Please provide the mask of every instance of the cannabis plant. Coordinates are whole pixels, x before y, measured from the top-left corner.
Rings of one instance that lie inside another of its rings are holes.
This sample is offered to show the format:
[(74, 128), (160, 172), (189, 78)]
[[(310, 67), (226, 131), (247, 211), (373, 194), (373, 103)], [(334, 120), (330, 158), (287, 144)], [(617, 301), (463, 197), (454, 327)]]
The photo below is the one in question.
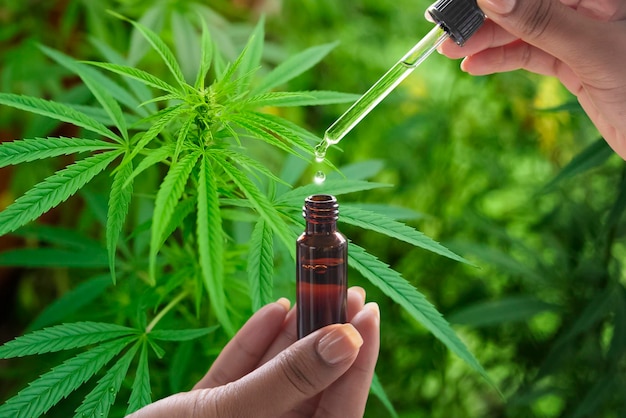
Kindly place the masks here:
[[(55, 302), (31, 328), (32, 332), (0, 346), (0, 359), (71, 350), (77, 354), (49, 370), (0, 407), (1, 417), (38, 417), (78, 389), (87, 394), (75, 410), (76, 416), (108, 416), (119, 392), (129, 390), (127, 414), (152, 401), (150, 367), (162, 365), (167, 341), (187, 341), (213, 335), (218, 328), (227, 336), (232, 336), (251, 311), (275, 299), (276, 284), (292, 282), (296, 235), (302, 230), (301, 207), (305, 196), (322, 191), (337, 196), (389, 186), (347, 177), (293, 187), (313, 158), (313, 145), (319, 141), (318, 136), (274, 113), (284, 107), (320, 105), (353, 101), (354, 95), (325, 91), (284, 92), (276, 90), (323, 59), (335, 45), (316, 46), (292, 56), (271, 70), (263, 70), (264, 25), (261, 19), (239, 56), (228, 63), (213, 41), (207, 24), (201, 23), (199, 66), (194, 77), (184, 74), (174, 52), (159, 35), (141, 23), (129, 21), (156, 53), (168, 71), (161, 77), (133, 65), (106, 44), (94, 40), (94, 45), (106, 58), (106, 62), (82, 62), (42, 45), (43, 54), (79, 76), (98, 104), (94, 106), (70, 104), (0, 92), (0, 104), (51, 118), (80, 128), (80, 137), (25, 138), (0, 145), (0, 167), (68, 155), (76, 156), (74, 161), (31, 188), (0, 213), (0, 234), (31, 235), (44, 245), (19, 258), (25, 266), (57, 265), (95, 269), (107, 266), (107, 274), (85, 282), (63, 300), (71, 300), (75, 311), (110, 291), (126, 295), (126, 307), (107, 312), (108, 322), (91, 320), (64, 323), (63, 309), (70, 309), (69, 303)], [(400, 274), (353, 242), (349, 249), (349, 265), (390, 297), (475, 370), (487, 377), (483, 369), (435, 308)], [(108, 191), (102, 248), (97, 240), (30, 223), (84, 189), (96, 178)], [(466, 261), (413, 228), (394, 219), (390, 211), (370, 210), (341, 200), (341, 222), (374, 231), (462, 262)], [(289, 157), (282, 175), (277, 175), (268, 167), (276, 151)], [(129, 218), (133, 206), (141, 206), (142, 218)], [(99, 380), (88, 390), (81, 387), (100, 373)], [(374, 391), (384, 399), (384, 393), (376, 382)], [(131, 369), (134, 377), (124, 384)], [(241, 303), (244, 292), (249, 301)]]

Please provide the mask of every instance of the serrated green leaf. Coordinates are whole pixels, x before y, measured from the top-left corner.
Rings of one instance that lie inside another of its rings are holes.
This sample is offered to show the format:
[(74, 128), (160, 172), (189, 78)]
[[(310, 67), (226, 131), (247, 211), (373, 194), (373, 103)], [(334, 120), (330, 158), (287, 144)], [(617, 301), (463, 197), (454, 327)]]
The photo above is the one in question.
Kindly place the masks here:
[(167, 239), (174, 231), (180, 227), (187, 216), (194, 212), (196, 206), (197, 200), (195, 196), (191, 196), (184, 199), (177, 204), (168, 224), (164, 231), (160, 245), (161, 247)]
[(242, 92), (249, 84), (253, 74), (257, 71), (260, 66), (263, 52), (263, 47), (265, 38), (264, 29), (265, 20), (262, 15), (249, 38), (246, 46), (244, 50), (245, 54), (242, 58), (238, 71), (240, 82), (238, 85), (238, 93)]
[[(56, 50), (40, 45), (39, 48), (49, 57), (66, 68), (78, 75), (89, 89), (108, 115), (110, 119), (122, 134), (123, 138), (128, 142), (128, 134), (126, 121), (119, 105), (113, 98), (109, 92), (116, 87), (114, 83), (93, 69)], [(135, 107), (139, 103), (135, 103)]]
[(115, 259), (118, 240), (123, 228), (130, 204), (132, 196), (132, 181), (128, 181), (133, 172), (132, 163), (129, 163), (120, 169), (115, 176), (112, 185), (108, 205), (108, 209), (106, 229), (106, 236), (109, 266), (113, 284), (116, 280)]
[(77, 138), (55, 137), (48, 138), (34, 138), (22, 139), (9, 142), (4, 142), (0, 144), (0, 167), (4, 167), (10, 165), (15, 165), (40, 159), (48, 158), (76, 153), (95, 151), (109, 150), (119, 148), (114, 144), (98, 140)]
[(386, 187), (392, 187), (388, 184), (376, 183), (364, 181), (328, 180), (323, 185), (309, 184), (289, 191), (280, 196), (276, 200), (276, 205), (285, 206), (289, 208), (300, 208), (303, 204), (305, 198), (311, 195), (321, 193), (334, 195), (334, 196)]
[(143, 152), (147, 154), (139, 163), (134, 169), (131, 174), (126, 180), (123, 187), (128, 186), (137, 176), (150, 167), (158, 163), (166, 160), (171, 154), (171, 146), (164, 146), (154, 149), (146, 150), (145, 148)]
[(48, 210), (64, 201), (75, 193), (110, 164), (120, 153), (115, 151), (98, 154), (81, 160), (57, 172), (32, 188), (2, 212), (0, 214), (0, 236), (12, 231), (35, 219)]
[(185, 142), (188, 138), (188, 135), (194, 123), (194, 118), (195, 117), (191, 116), (184, 121), (178, 133), (174, 153), (172, 160), (174, 162), (178, 161), (178, 158), (184, 147)]
[[(101, 54), (109, 63), (120, 65), (127, 65), (128, 63), (125, 58), (114, 49), (101, 40), (90, 36), (89, 41)], [(124, 77), (124, 81), (128, 87), (133, 93), (140, 103), (147, 100), (151, 97), (150, 90), (143, 84), (132, 78)], [(146, 106), (146, 108), (138, 107), (134, 109), (140, 116), (147, 116), (151, 112), (157, 112), (156, 106)], [(130, 104), (132, 100), (124, 99), (112, 91), (113, 96), (117, 98), (120, 102)]]
[(274, 206), (246, 176), (230, 163), (222, 159), (214, 159), (221, 165), (225, 172), (234, 182), (252, 204), (257, 213), (264, 219), (267, 224), (279, 237), (288, 250), (291, 257), (295, 259), (295, 245), (293, 245), (295, 239), (295, 235), (290, 229)]
[(31, 383), (16, 395), (0, 406), (0, 416), (8, 418), (37, 417), (43, 414), (62, 399), (66, 397), (88, 380), (126, 347), (131, 342), (137, 337), (126, 337), (100, 345), (76, 356), (55, 367), (50, 371)]
[(493, 301), (484, 301), (478, 302), (466, 307), (461, 308), (448, 316), (448, 320), (452, 323), (468, 325), (474, 327), (483, 327), (506, 323), (512, 323), (522, 321), (528, 321), (534, 316), (540, 313), (547, 311), (555, 310), (556, 306), (544, 302), (531, 295), (518, 295), (507, 297)]
[(95, 250), (91, 249), (87, 250), (72, 250), (56, 248), (25, 248), (21, 249), (11, 250), (0, 253), (0, 266), (28, 267), (33, 268), (58, 267), (77, 268), (102, 268), (108, 266), (106, 252), (104, 249)]
[(270, 92), (257, 95), (246, 100), (244, 104), (246, 108), (271, 107), (315, 106), (344, 103), (352, 103), (358, 99), (360, 95), (330, 91), (324, 91), (314, 90), (312, 91), (282, 92)]
[(194, 87), (200, 90), (204, 90), (204, 82), (211, 65), (213, 57), (213, 44), (208, 27), (204, 19), (200, 19), (202, 26), (201, 49), (201, 55), (200, 66), (198, 70)]
[(129, 405), (125, 415), (130, 414), (151, 403), (151, 390), (148, 357), (148, 346), (145, 342), (142, 346), (140, 355), (130, 397), (128, 403)]
[(154, 282), (156, 267), (156, 257), (161, 245), (166, 226), (167, 226), (177, 204), (182, 195), (190, 174), (199, 156), (199, 151), (186, 155), (186, 156), (171, 166), (166, 176), (161, 184), (157, 193), (152, 220), (152, 230), (150, 248), (150, 276)]
[(137, 143), (132, 146), (132, 150), (128, 159), (129, 160), (133, 159), (154, 139), (176, 118), (187, 111), (181, 104), (163, 109), (157, 113), (154, 118), (156, 120), (148, 130), (142, 135)]
[(171, 26), (177, 61), (180, 65), (184, 79), (191, 83), (196, 74), (200, 59), (197, 52), (201, 50), (201, 47), (194, 25), (191, 24), (190, 20), (177, 10), (174, 10), (171, 14)]
[[(156, 32), (160, 32), (163, 28), (167, 12), (166, 8), (167, 4), (162, 2), (154, 2), (149, 5), (139, 20), (140, 23)], [(148, 41), (138, 29), (134, 28), (133, 29), (130, 36), (130, 42), (128, 54), (128, 61), (130, 65), (136, 65), (143, 58), (150, 48)], [(117, 13), (110, 13), (113, 15), (123, 20), (128, 20)]]
[[(103, 108), (99, 106), (89, 105), (85, 105), (73, 103), (63, 102), (58, 102), (69, 107), (81, 113), (82, 113), (106, 126), (111, 124), (111, 119), (107, 112)], [(141, 118), (137, 115), (133, 115), (123, 111), (123, 116), (129, 126), (137, 122)], [(142, 109), (141, 107), (136, 109)]]
[(155, 353), (159, 359), (163, 358), (165, 354), (165, 350), (160, 346), (156, 343), (156, 341), (152, 339), (147, 339), (148, 343)]
[(518, 275), (528, 280), (536, 282), (543, 282), (544, 278), (541, 274), (535, 271), (533, 266), (521, 262), (515, 258), (508, 252), (482, 244), (474, 242), (456, 241), (448, 245), (458, 252), (462, 252), (467, 256), (472, 256), (476, 257), (483, 262), (491, 265), (509, 274)]
[(196, 231), (201, 270), (210, 299), (212, 308), (220, 322), (229, 333), (234, 334), (234, 328), (230, 320), (227, 310), (226, 296), (224, 290), (224, 236), (215, 174), (211, 166), (211, 160), (205, 154), (202, 159), (198, 185), (198, 196), (197, 200), (198, 206), (197, 231)]
[[(171, 358), (167, 373), (169, 382), (169, 388), (171, 393), (176, 393), (181, 392), (189, 388), (189, 379), (190, 373), (194, 371), (196, 366), (194, 363), (194, 353), (195, 345), (193, 341), (188, 341), (178, 344)], [(197, 292), (202, 294), (204, 292)]]
[(406, 310), (410, 315), (427, 329), (447, 347), (464, 361), (473, 369), (478, 372), (488, 381), (493, 384), (487, 373), (443, 317), (429, 301), (412, 285), (398, 273), (360, 247), (351, 243), (348, 251), (349, 265), (357, 270), (375, 286)]
[(130, 77), (141, 82), (146, 85), (157, 89), (165, 91), (180, 97), (180, 92), (175, 88), (166, 82), (142, 70), (125, 65), (91, 61), (87, 61), (86, 63), (124, 76)]
[(176, 330), (152, 330), (148, 335), (148, 337), (154, 339), (164, 341), (187, 341), (199, 338), (209, 334), (217, 330), (220, 327), (216, 325), (211, 327), (198, 329)]
[(273, 285), (274, 263), (273, 237), (271, 231), (266, 226), (264, 219), (260, 219), (256, 224), (249, 243), (247, 274), (248, 278), (253, 311), (255, 311), (274, 300), (273, 295)]
[(96, 386), (85, 398), (80, 406), (76, 409), (74, 418), (100, 418), (109, 416), (110, 407), (114, 402), (128, 371), (130, 365), (136, 353), (140, 343), (137, 343), (127, 351), (122, 358), (115, 363), (98, 382)]
[(221, 149), (220, 153), (227, 157), (247, 170), (254, 174), (254, 170), (262, 174), (275, 182), (280, 183), (290, 188), (290, 185), (275, 175), (264, 165), (260, 162), (249, 157), (243, 153), (230, 150), (226, 149)]
[[(272, 137), (278, 137), (280, 145), (275, 144), (293, 154), (301, 156), (297, 153), (290, 147), (294, 146), (302, 150), (309, 155), (313, 156), (313, 147), (296, 132), (292, 131), (288, 125), (283, 123), (283, 119), (272, 115), (255, 112), (247, 111), (234, 116), (233, 120), (240, 124), (244, 121), (250, 126), (254, 126), (255, 132), (262, 131), (273, 133)], [(290, 146), (283, 145), (283, 142), (290, 145)]]
[(342, 205), (340, 211), (340, 221), (377, 232), (438, 254), (463, 263), (471, 264), (471, 263), (415, 229), (404, 224), (393, 220), (382, 215), (364, 210), (348, 205)]
[(93, 322), (78, 322), (50, 327), (27, 334), (10, 341), (0, 347), (0, 358), (6, 359), (16, 357), (21, 357), (29, 355), (61, 351), (81, 347), (136, 333), (134, 329), (113, 324)]
[(180, 67), (173, 53), (161, 38), (153, 31), (149, 28), (138, 22), (128, 19), (122, 17), (123, 19), (128, 21), (139, 31), (158, 54), (159, 54), (177, 82), (183, 87), (186, 85), (184, 76)]
[(71, 249), (75, 249), (91, 251), (102, 251), (101, 243), (84, 235), (77, 230), (60, 227), (35, 224), (22, 227), (11, 235), (22, 237), (26, 239), (39, 241), (61, 247), (66, 247)]
[(372, 394), (379, 398), (381, 402), (385, 407), (389, 413), (389, 416), (393, 418), (397, 418), (398, 415), (394, 408), (385, 391), (383, 386), (380, 381), (377, 374), (374, 373), (370, 390)]
[(121, 138), (101, 123), (82, 113), (66, 105), (52, 101), (39, 98), (6, 93), (0, 93), (0, 104), (40, 115), (53, 119), (72, 124), (116, 141), (117, 142), (122, 142)]
[(572, 159), (542, 190), (543, 193), (550, 191), (558, 184), (564, 180), (568, 179), (588, 171), (602, 164), (610, 157), (614, 154), (614, 152), (604, 139), (600, 138), (586, 148)]
[(313, 47), (292, 56), (272, 70), (261, 82), (254, 90), (255, 93), (265, 92), (273, 88), (286, 83), (311, 68), (323, 59), (337, 44), (336, 42)]
[(109, 273), (89, 279), (80, 284), (73, 289), (68, 291), (48, 305), (31, 323), (25, 332), (30, 332), (61, 321), (81, 308), (88, 305), (101, 295), (112, 285)]
[(240, 114), (234, 114), (229, 116), (230, 121), (238, 125), (244, 129), (254, 138), (262, 140), (265, 142), (286, 152), (299, 157), (300, 155), (274, 135), (266, 130), (265, 127), (259, 125)]

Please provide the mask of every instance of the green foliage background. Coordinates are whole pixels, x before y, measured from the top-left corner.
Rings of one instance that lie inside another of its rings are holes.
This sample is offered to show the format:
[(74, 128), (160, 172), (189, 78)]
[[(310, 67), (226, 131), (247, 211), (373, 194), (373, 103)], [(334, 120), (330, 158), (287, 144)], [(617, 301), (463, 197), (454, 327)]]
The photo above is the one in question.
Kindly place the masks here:
[[(382, 311), (382, 346), (377, 375), (399, 417), (618, 417), (626, 415), (626, 292), (622, 261), (626, 252), (622, 214), (626, 203), (625, 163), (610, 153), (573, 99), (556, 81), (521, 72), (476, 78), (460, 73), (457, 62), (433, 55), (327, 155), (331, 162), (345, 173), (394, 186), (352, 195), (349, 200), (369, 209), (384, 201), (399, 208), (395, 215), (476, 264), (476, 268), (348, 224), (341, 229), (354, 242), (401, 273), (445, 315), (503, 393), (503, 399), (485, 380), (382, 292), (353, 271), (350, 283), (363, 286)], [(315, 0), (282, 3), (277, 13), (266, 15), (264, 63), (272, 67), (305, 48), (340, 42), (320, 64), (290, 82), (285, 90), (330, 90), (361, 94), (431, 27), (422, 17), (428, 2), (400, 0), (394, 2)], [(35, 247), (39, 241), (66, 239), (66, 248), (80, 247), (89, 263), (72, 268), (21, 267), (14, 254), (0, 259), (3, 269), (3, 340), (45, 325), (77, 321), (124, 321), (154, 302), (134, 299), (132, 283), (119, 281), (113, 294), (109, 275), (89, 279), (93, 267), (107, 267), (107, 252), (102, 249), (103, 231), (96, 228), (107, 201), (96, 183), (43, 219), (65, 230), (23, 231), (19, 236), (0, 239), (7, 248)], [(156, 29), (172, 45), (177, 41), (169, 11), (184, 11), (189, 2), (76, 1), (43, 3), (34, 8), (23, 2), (0, 6), (0, 61), (1, 91), (55, 99), (62, 102), (87, 103), (91, 96), (67, 71), (51, 63), (34, 43), (38, 42), (80, 59), (97, 60), (88, 39), (95, 38), (123, 51), (131, 44), (138, 57), (146, 46), (135, 39), (129, 25), (105, 13), (109, 8)], [(154, 398), (189, 388), (205, 371), (195, 365), (209, 364), (229, 336), (218, 330), (198, 341), (162, 342), (166, 356), (151, 363), (150, 375)], [(227, 59), (235, 59), (259, 19), (256, 11), (221, 0), (211, 2), (216, 36)], [(52, 354), (0, 362), (0, 398), (4, 401), (66, 356)], [(9, 180), (0, 191), (0, 210), (64, 163), (45, 161), (1, 169), (0, 178)], [(1, 107), (0, 130), (2, 140), (41, 136), (59, 129), (51, 120)], [(269, 110), (319, 135), (346, 109), (346, 103), (323, 106), (274, 108)], [(162, 319), (163, 328), (176, 330), (178, 318), (195, 323), (194, 305)], [(232, 305), (239, 308), (237, 325), (251, 313), (244, 291), (234, 291)], [(52, 411), (67, 417), (87, 392), (81, 389)], [(386, 416), (391, 413), (378, 397), (370, 397), (366, 417)], [(284, 156), (264, 154), (267, 168), (276, 173), (285, 168)], [(161, 77), (167, 70), (153, 53), (140, 61)], [(142, 224), (148, 197), (137, 202), (133, 223)], [(274, 282), (274, 294), (292, 298), (290, 283)], [(75, 303), (55, 311), (55, 299), (73, 294)], [(234, 258), (225, 274), (240, 271)], [(148, 175), (142, 180), (146, 189), (157, 180)], [(182, 64), (194, 61), (193, 56), (178, 56)], [(309, 166), (303, 179), (310, 178), (316, 167)], [(133, 269), (138, 260), (128, 260), (124, 268)], [(123, 415), (125, 404), (111, 413)], [(100, 296), (88, 301), (80, 294)]]

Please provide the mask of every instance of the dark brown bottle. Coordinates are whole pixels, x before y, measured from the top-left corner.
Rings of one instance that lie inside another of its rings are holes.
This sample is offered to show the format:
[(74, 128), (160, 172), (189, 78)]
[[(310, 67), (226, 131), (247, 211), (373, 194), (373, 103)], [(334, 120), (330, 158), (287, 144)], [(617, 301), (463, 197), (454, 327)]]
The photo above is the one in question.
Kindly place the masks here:
[(313, 195), (306, 198), (303, 210), (303, 215), (306, 221), (305, 232), (298, 238), (296, 255), (297, 263), (297, 320), (298, 338), (302, 338), (312, 332), (329, 324), (346, 322), (347, 296), (347, 247), (348, 243), (346, 237), (337, 230), (338, 206), (336, 198), (331, 195)]

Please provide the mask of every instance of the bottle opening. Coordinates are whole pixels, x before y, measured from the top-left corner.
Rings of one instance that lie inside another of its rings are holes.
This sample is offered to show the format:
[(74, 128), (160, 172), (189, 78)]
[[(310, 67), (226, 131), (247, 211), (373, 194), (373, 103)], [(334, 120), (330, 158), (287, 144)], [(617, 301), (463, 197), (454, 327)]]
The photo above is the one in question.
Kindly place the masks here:
[(322, 222), (337, 221), (339, 212), (337, 200), (334, 195), (322, 194), (312, 195), (306, 198), (303, 210), (303, 217), (309, 222)]

